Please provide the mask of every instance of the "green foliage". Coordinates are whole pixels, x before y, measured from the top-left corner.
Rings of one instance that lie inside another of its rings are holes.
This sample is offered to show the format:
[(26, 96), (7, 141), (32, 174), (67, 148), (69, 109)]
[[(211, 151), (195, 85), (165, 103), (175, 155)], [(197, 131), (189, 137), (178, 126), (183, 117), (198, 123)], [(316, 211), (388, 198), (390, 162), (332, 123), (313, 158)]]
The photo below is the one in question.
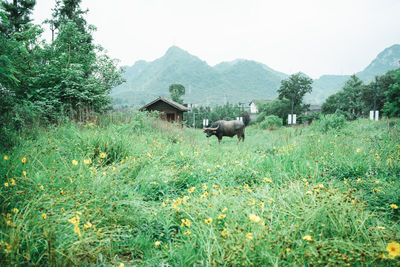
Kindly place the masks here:
[[(0, 13), (4, 14), (0, 17), (2, 18), (0, 25), (0, 32), (1, 32), (8, 37), (11, 37), (14, 33), (23, 31), (25, 26), (31, 21), (30, 15), (36, 3), (36, 0), (13, 0), (11, 3), (7, 1), (1, 1), (0, 6), (1, 10), (5, 11)], [(4, 23), (4, 19), (6, 19), (7, 23)]]
[(400, 69), (396, 69), (398, 70), (391, 72), (392, 81), (388, 87), (388, 89), (385, 93), (386, 98), (386, 102), (384, 104), (384, 112), (387, 116), (392, 117), (400, 117)]
[(376, 110), (383, 111), (383, 114), (392, 117), (399, 116), (398, 108), (398, 90), (399, 70), (394, 71), (389, 71), (385, 74), (381, 76), (376, 76), (375, 80), (366, 85), (354, 75), (348, 80), (342, 90), (335, 94), (328, 97), (322, 106), (322, 113), (327, 114), (337, 113), (338, 114), (343, 114), (348, 119), (353, 120), (362, 117), (368, 117), (369, 111), (374, 109), (375, 93), (376, 95)]
[(302, 103), (304, 95), (308, 93), (311, 93), (313, 80), (301, 73), (297, 73), (292, 75), (287, 79), (281, 81), (281, 85), (279, 89), (278, 88), (279, 99), (287, 99), (291, 101), (291, 105), (293, 105), (293, 114), (300, 114), (308, 110), (309, 106)]
[(342, 129), (345, 125), (346, 124), (346, 120), (345, 116), (337, 114), (329, 114), (325, 115), (320, 115), (319, 120), (313, 122), (311, 127), (323, 133), (326, 133), (332, 130), (333, 131), (338, 131)]
[(257, 117), (257, 122), (259, 122), (263, 121), (265, 116), (268, 116), (273, 115), (277, 116), (283, 120), (283, 121), (285, 125), (287, 121), (287, 116), (291, 111), (291, 101), (285, 98), (281, 99), (278, 98), (261, 106), (260, 105), (259, 112), (260, 112), (258, 116)]
[(117, 63), (102, 52), (102, 47), (92, 44), (92, 36), (95, 26), (87, 25), (82, 15), (87, 12), (79, 10), (79, 0), (66, 1), (57, 1), (53, 21), (58, 21), (57, 28), (58, 32), (56, 37), (49, 45), (41, 40), (42, 28), (38, 25), (29, 24), (29, 15), (36, 1), (23, 1), (3, 2), (0, 11), (0, 48), (2, 52), (0, 56), (0, 105), (0, 135), (4, 136), (0, 145), (9, 146), (13, 144), (13, 138), (6, 137), (13, 131), (17, 131), (24, 127), (33, 127), (33, 123), (56, 123), (63, 117), (67, 116), (73, 119), (82, 119), (92, 113), (102, 112), (110, 108), (111, 99), (109, 95), (112, 88), (122, 83), (121, 72), (117, 67)]
[(283, 124), (282, 119), (277, 116), (273, 115), (268, 115), (270, 116), (266, 116), (262, 122), (260, 123), (259, 127), (262, 129), (275, 130), (280, 128)]
[(49, 129), (36, 129), (40, 132), (35, 139), (22, 137), (20, 145), (0, 154), (0, 176), (2, 180), (0, 188), (0, 262), (1, 266), (20, 265), (82, 266), (93, 265), (117, 266), (121, 263), (128, 265), (157, 266), (162, 265), (183, 266), (204, 265), (305, 266), (336, 265), (389, 266), (398, 264), (398, 258), (390, 259), (386, 250), (388, 243), (400, 240), (399, 211), (393, 205), (400, 205), (399, 120), (372, 122), (365, 120), (356, 120), (340, 131), (330, 130), (324, 133), (313, 127), (283, 127), (267, 133), (257, 127), (247, 127), (245, 143), (237, 145), (236, 140), (226, 139), (219, 147), (217, 140), (205, 138), (201, 130), (174, 127), (146, 113), (134, 112), (130, 114), (107, 114), (88, 124), (69, 123)]
[(183, 85), (174, 83), (176, 84), (172, 84), (169, 86), (169, 90), (171, 97), (172, 100), (178, 103), (183, 104), (183, 100), (181, 98), (184, 94), (185, 96), (185, 88)]

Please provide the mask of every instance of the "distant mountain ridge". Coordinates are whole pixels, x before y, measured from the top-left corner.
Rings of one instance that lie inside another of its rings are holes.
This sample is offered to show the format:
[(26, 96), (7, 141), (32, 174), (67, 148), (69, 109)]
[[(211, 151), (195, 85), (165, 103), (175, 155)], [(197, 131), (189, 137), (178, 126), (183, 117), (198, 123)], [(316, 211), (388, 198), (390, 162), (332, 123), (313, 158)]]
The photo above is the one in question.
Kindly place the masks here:
[[(171, 83), (182, 83), (186, 89), (184, 99), (185, 103), (193, 103), (203, 105), (223, 104), (227, 102), (233, 103), (244, 102), (249, 102), (254, 99), (272, 99), (276, 97), (281, 80), (287, 78), (287, 74), (274, 70), (266, 65), (255, 61), (243, 59), (220, 63), (212, 67), (197, 57), (176, 46), (171, 46), (162, 57), (150, 62), (139, 60), (133, 66), (127, 67), (124, 76), (127, 82), (113, 89), (112, 96), (116, 104), (129, 104), (142, 105), (159, 96), (169, 96), (168, 88)], [(400, 59), (400, 45), (394, 45), (382, 51), (363, 71), (355, 74), (367, 83), (377, 75), (382, 74), (389, 70), (399, 67), (398, 63)], [(313, 85), (313, 92), (304, 98), (309, 103), (321, 103), (330, 95), (340, 90), (350, 75), (323, 75), (319, 79), (315, 79)]]

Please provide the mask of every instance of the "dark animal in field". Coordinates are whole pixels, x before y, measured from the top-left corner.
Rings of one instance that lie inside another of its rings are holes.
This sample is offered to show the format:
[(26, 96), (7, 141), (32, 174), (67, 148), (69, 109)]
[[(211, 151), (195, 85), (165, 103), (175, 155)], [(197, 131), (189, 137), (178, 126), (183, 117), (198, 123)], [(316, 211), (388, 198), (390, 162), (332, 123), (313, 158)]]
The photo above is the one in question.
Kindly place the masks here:
[(213, 135), (214, 135), (218, 138), (218, 142), (221, 143), (222, 137), (225, 136), (233, 137), (233, 136), (237, 135), (239, 143), (241, 139), (244, 143), (245, 134), (244, 136), (244, 131), (245, 125), (242, 121), (234, 120), (230, 121), (220, 120), (215, 122), (208, 128), (203, 128), (203, 132), (206, 133), (207, 138)]

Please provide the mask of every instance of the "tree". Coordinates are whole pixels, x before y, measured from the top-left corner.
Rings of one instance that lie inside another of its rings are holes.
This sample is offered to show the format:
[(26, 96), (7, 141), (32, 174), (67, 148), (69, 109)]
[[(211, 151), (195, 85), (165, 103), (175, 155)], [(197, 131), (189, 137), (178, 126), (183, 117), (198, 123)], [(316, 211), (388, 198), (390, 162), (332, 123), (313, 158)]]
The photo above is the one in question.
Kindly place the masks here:
[(274, 115), (277, 116), (283, 120), (284, 124), (288, 123), (287, 122), (287, 116), (291, 111), (291, 102), (289, 99), (283, 98), (281, 99), (277, 98), (272, 101), (260, 106), (259, 110), (260, 112), (256, 120), (257, 122), (261, 122), (268, 116)]
[[(322, 106), (322, 113), (327, 114), (335, 113), (339, 113), (345, 115), (347, 119), (354, 119), (360, 117), (364, 115), (366, 111), (366, 104), (362, 97), (363, 90), (367, 92), (372, 87), (370, 86), (367, 88), (360, 79), (356, 75), (352, 75), (346, 82), (342, 89), (337, 93), (328, 97)], [(367, 101), (371, 101), (371, 96), (370, 94)]]
[(8, 22), (7, 24), (3, 23), (0, 24), (0, 31), (9, 37), (15, 32), (19, 32), (23, 30), (24, 26), (31, 22), (31, 18), (28, 16), (31, 14), (36, 2), (35, 0), (13, 0), (12, 3), (7, 1), (2, 1), (2, 8), (5, 12), (4, 13), (7, 18)]
[(169, 86), (169, 90), (172, 100), (178, 103), (183, 104), (183, 99), (182, 101), (181, 96), (185, 95), (185, 88), (184, 86), (180, 84), (174, 83)]
[(385, 93), (386, 97), (386, 101), (384, 105), (384, 110), (383, 108), (384, 114), (385, 114), (390, 117), (400, 117), (400, 69), (396, 69), (398, 70), (392, 72), (393, 81), (389, 86), (388, 90)]
[(291, 101), (292, 108), (294, 113), (299, 114), (305, 111), (309, 108), (309, 105), (302, 104), (303, 98), (306, 93), (310, 93), (312, 90), (312, 79), (308, 77), (301, 73), (297, 73), (292, 75), (287, 79), (281, 81), (281, 85), (278, 90), (279, 96), (278, 96), (281, 100), (285, 98)]

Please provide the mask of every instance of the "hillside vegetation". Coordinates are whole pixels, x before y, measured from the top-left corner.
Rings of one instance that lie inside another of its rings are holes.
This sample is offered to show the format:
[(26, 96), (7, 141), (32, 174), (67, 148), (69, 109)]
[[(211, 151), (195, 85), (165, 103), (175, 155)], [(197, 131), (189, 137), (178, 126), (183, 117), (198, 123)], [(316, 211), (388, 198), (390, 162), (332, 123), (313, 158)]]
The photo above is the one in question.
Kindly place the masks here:
[(224, 138), (220, 146), (215, 138), (207, 139), (200, 130), (177, 128), (145, 114), (136, 112), (128, 115), (102, 116), (98, 121), (82, 125), (69, 123), (46, 130), (39, 130), (21, 139), (20, 144), (9, 151), (3, 151), (0, 163), (1, 188), (0, 265), (46, 265), (59, 266), (72, 265), (129, 266), (133, 265), (156, 266), (167, 263), (173, 266), (213, 265), (276, 266), (311, 265), (328, 266), (394, 266), (400, 263), (396, 246), (400, 240), (399, 212), (400, 198), (400, 120), (374, 122), (363, 120), (342, 124), (330, 124), (322, 119), (308, 127), (281, 128), (274, 131), (260, 130), (257, 125), (246, 128), (246, 142), (237, 144), (237, 139)]

